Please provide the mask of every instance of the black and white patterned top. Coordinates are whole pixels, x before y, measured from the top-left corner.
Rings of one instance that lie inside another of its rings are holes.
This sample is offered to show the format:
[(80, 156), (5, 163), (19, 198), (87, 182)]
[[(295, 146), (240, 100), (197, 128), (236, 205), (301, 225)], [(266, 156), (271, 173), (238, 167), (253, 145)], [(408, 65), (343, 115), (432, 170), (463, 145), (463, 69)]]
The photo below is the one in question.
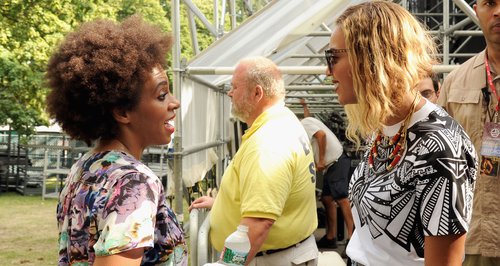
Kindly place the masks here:
[[(347, 253), (352, 260), (366, 265), (424, 265), (424, 236), (438, 236), (458, 234), (467, 232), (471, 217), (474, 183), (476, 177), (477, 161), (475, 148), (462, 127), (441, 108), (428, 102), (413, 115), (407, 135), (406, 149), (399, 163), (393, 170), (376, 175), (368, 167), (368, 151), (353, 174), (350, 183), (350, 197), (356, 229), (347, 249)], [(384, 135), (393, 136), (399, 130), (400, 124), (384, 128)], [(386, 157), (394, 147), (388, 147), (386, 151), (379, 152), (381, 157)], [(385, 164), (374, 162), (374, 169), (385, 166)]]

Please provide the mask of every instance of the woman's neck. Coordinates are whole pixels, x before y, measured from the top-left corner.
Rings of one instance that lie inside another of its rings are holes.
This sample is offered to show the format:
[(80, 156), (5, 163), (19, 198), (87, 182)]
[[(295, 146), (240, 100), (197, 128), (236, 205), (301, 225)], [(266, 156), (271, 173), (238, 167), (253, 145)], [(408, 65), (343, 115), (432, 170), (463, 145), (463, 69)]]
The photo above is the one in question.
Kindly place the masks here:
[(135, 159), (140, 160), (140, 159), (142, 155), (142, 149), (134, 149), (133, 145), (128, 145), (126, 142), (119, 139), (112, 139), (110, 140), (100, 140), (94, 150), (97, 152), (109, 151), (110, 150), (121, 151), (129, 154), (133, 156)]
[(395, 114), (387, 118), (383, 124), (387, 126), (391, 126), (396, 124), (406, 119), (411, 119), (412, 114), (417, 111), (425, 104), (425, 100), (420, 97), (418, 93), (409, 93), (404, 96), (402, 101), (395, 113)]

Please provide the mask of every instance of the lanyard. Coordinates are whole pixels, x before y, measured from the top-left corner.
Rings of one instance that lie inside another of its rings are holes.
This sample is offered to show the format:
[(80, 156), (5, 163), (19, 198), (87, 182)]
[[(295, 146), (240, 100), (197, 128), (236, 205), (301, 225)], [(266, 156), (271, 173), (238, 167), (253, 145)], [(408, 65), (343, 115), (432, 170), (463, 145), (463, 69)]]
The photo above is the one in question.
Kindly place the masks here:
[(485, 55), (485, 63), (487, 79), (490, 89), (497, 100), (496, 111), (497, 113), (500, 109), (499, 105), (500, 103), (500, 98), (498, 97), (496, 89), (493, 83), (493, 79), (491, 75), (491, 69), (488, 60), (488, 55), (486, 50)]

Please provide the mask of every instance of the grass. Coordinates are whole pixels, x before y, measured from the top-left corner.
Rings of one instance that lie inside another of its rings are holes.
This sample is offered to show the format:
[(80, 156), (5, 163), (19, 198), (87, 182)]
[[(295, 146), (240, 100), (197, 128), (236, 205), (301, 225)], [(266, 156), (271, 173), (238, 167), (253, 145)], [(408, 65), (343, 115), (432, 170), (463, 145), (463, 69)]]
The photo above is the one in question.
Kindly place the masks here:
[(41, 196), (23, 196), (14, 192), (1, 192), (0, 197), (0, 265), (24, 265), (28, 266), (33, 265), (41, 266), (56, 265), (58, 252), (57, 239), (58, 232), (55, 214), (56, 212), (57, 199), (51, 199), (41, 200)]

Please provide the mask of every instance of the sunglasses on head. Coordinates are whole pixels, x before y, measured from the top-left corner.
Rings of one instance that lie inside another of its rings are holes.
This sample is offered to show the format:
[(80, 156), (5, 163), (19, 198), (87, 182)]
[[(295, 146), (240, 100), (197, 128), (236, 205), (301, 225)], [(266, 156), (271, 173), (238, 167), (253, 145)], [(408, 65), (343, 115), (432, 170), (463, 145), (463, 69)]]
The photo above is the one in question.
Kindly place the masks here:
[(345, 53), (350, 49), (332, 49), (334, 48), (325, 50), (325, 59), (327, 63), (329, 71), (332, 72), (333, 67), (336, 62), (335, 61), (336, 58), (335, 58), (337, 54)]

